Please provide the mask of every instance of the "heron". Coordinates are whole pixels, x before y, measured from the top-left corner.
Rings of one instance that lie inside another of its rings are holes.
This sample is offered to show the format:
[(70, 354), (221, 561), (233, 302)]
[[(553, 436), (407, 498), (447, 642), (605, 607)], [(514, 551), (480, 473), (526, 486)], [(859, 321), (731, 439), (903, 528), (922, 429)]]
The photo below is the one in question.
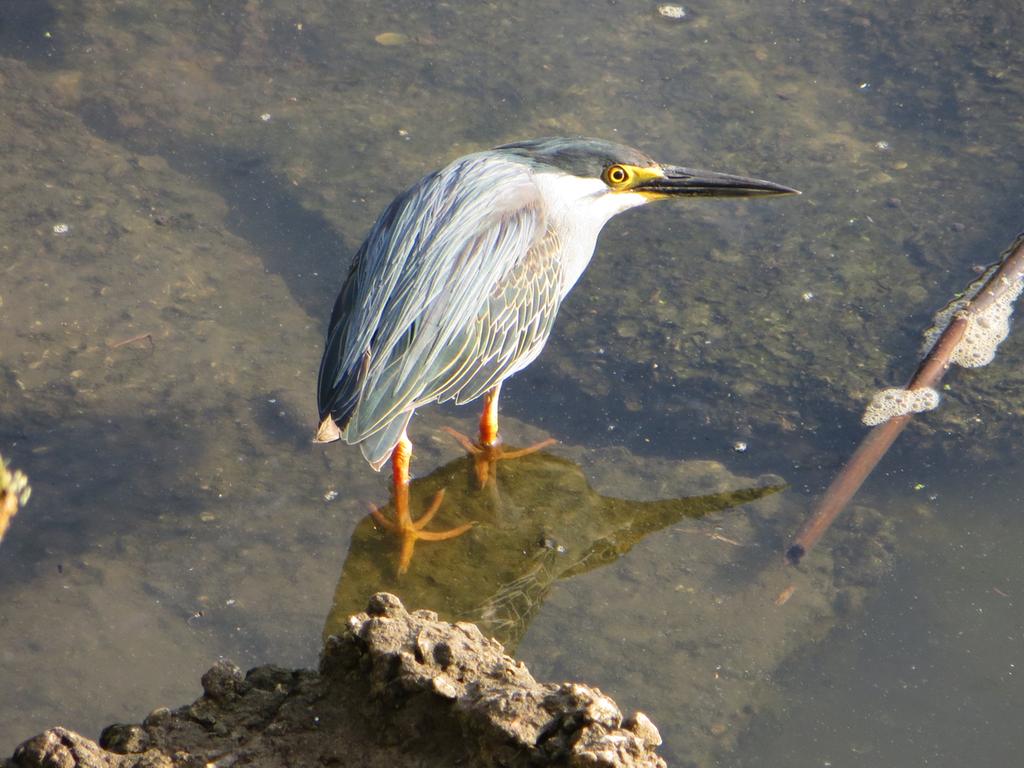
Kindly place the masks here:
[(314, 441), (357, 443), (374, 471), (391, 460), (395, 519), (373, 510), (377, 522), (400, 536), (400, 573), (407, 570), (416, 540), (444, 540), (464, 533), (471, 524), (439, 532), (425, 529), (441, 505), (442, 490), (417, 520), (409, 510), (409, 469), (412, 447), (407, 428), (416, 409), (434, 402), (466, 403), (483, 397), (478, 441), (462, 440), (467, 448), (487, 463), (523, 453), (502, 450), (498, 427), (498, 402), (502, 382), (534, 361), (544, 348), (561, 304), (591, 260), (600, 231), (613, 216), (651, 201), (690, 196), (737, 197), (800, 194), (793, 188), (765, 180), (659, 163), (638, 149), (601, 139), (552, 137), (516, 142), (461, 157), (425, 176), (395, 198), (380, 215), (357, 252), (332, 310), (318, 380), (319, 425)]

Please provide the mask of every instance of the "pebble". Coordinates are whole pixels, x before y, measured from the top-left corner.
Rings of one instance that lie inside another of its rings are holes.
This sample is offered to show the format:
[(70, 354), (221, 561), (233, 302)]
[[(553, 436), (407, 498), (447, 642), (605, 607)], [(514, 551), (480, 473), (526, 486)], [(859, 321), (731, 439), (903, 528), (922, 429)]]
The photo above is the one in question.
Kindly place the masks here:
[(386, 32), (376, 35), (374, 39), (377, 44), (384, 46), (398, 46), (407, 43), (409, 39), (408, 36), (400, 33), (390, 32)]
[(680, 20), (686, 18), (687, 12), (683, 6), (667, 4), (658, 6), (658, 13), (663, 17), (676, 20)]
[(444, 698), (452, 700), (458, 698), (459, 692), (454, 683), (448, 678), (443, 675), (438, 675), (432, 679), (431, 684), (434, 692)]

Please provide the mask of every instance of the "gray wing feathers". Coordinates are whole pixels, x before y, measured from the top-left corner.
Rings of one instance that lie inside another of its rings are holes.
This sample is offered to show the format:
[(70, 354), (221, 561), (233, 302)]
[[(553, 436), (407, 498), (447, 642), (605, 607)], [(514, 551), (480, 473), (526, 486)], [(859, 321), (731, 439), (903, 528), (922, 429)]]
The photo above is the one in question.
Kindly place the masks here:
[(371, 435), (362, 439), (360, 447), (364, 456), (374, 470), (379, 471), (391, 456), (392, 451), (406, 429), (412, 416), (412, 410), (400, 414)]
[(557, 236), (549, 232), (533, 246), (522, 260), (506, 273), (470, 326), (463, 334), (464, 350), (459, 356), (461, 366), (449, 376), (447, 384), (437, 393), (436, 399), (445, 400), (454, 397), (457, 403), (469, 402), (479, 396), (508, 376), (529, 364), (539, 354), (549, 334), (559, 305), (560, 293), (560, 267), (557, 257), (560, 243)]

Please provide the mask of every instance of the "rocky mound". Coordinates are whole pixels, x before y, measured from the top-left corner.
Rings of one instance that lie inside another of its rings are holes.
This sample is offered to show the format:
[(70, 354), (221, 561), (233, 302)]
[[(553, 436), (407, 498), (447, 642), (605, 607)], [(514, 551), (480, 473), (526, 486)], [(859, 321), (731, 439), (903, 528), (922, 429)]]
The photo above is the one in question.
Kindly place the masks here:
[(64, 728), (53, 728), (20, 745), (5, 768), (131, 768), (330, 765), (335, 766), (447, 766), (458, 764), (481, 766), (665, 766), (653, 750), (662, 742), (656, 727), (641, 712), (624, 719), (615, 702), (596, 689), (577, 683), (539, 684), (523, 664), (506, 655), (500, 642), (486, 638), (474, 624), (442, 622), (433, 611), (407, 611), (395, 595), (374, 594), (366, 611), (351, 617), (346, 630), (327, 641), (318, 672), (261, 666), (244, 673), (229, 662), (220, 662), (202, 676), (204, 694), (192, 704), (173, 711), (158, 708), (140, 724), (114, 724), (104, 730), (98, 744)]

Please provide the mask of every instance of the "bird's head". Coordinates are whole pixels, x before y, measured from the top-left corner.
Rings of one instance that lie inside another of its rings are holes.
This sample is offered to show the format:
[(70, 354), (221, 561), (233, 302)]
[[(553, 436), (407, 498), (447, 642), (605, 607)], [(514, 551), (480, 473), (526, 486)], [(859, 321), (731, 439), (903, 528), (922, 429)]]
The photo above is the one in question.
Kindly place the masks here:
[(557, 186), (578, 190), (577, 200), (587, 197), (593, 200), (601, 199), (611, 214), (654, 200), (682, 197), (749, 197), (788, 194), (800, 194), (798, 190), (771, 181), (659, 163), (640, 151), (627, 146), (599, 139), (555, 137), (531, 140), (504, 145), (495, 150), (532, 167), (536, 173), (564, 181)]

